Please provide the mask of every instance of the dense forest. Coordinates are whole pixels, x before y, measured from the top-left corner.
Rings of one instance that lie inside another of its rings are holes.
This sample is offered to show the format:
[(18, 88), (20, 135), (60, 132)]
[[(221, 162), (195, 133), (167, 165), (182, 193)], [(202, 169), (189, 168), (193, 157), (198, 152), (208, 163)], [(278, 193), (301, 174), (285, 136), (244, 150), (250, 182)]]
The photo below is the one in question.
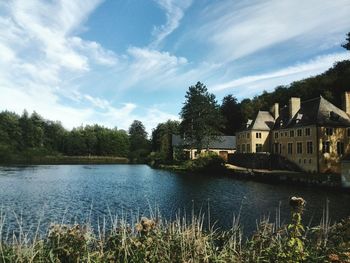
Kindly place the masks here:
[(150, 147), (145, 128), (142, 123), (138, 121), (134, 121), (130, 127), (129, 133), (123, 130), (111, 129), (97, 125), (88, 125), (75, 128), (70, 131), (66, 130), (60, 122), (56, 122), (45, 119), (35, 112), (29, 115), (25, 110), (21, 116), (15, 113), (5, 111), (0, 113), (0, 161), (10, 161), (37, 156), (59, 155), (76, 156), (110, 156), (127, 157), (133, 160), (141, 159), (148, 155)]

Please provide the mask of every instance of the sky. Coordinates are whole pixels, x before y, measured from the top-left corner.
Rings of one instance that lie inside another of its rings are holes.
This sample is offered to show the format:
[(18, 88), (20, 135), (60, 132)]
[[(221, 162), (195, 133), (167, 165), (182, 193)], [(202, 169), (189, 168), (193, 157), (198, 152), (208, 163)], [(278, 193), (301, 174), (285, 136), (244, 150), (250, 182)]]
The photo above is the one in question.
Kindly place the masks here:
[(224, 96), (232, 94), (240, 100), (253, 97), (265, 91), (272, 91), (277, 85), (287, 85), (294, 81), (322, 73), (336, 62), (350, 58), (350, 53), (341, 47), (350, 29), (350, 0), (263, 0), (216, 0), (12, 0), (0, 0), (0, 110), (9, 110), (21, 114), (25, 108), (29, 112), (35, 111), (47, 119), (61, 121), (66, 129), (95, 123), (109, 127), (127, 130), (134, 119), (142, 121), (149, 133), (160, 123), (169, 119), (178, 120), (187, 88), (200, 80), (206, 85), (209, 91), (215, 94), (219, 104)]

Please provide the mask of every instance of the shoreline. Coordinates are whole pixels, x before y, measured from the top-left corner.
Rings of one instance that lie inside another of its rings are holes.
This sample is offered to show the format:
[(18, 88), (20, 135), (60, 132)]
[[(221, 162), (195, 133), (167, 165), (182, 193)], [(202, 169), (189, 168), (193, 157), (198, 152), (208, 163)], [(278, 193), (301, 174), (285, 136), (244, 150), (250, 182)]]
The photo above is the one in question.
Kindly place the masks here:
[(63, 165), (68, 164), (72, 165), (87, 164), (99, 165), (100, 164), (130, 164), (129, 158), (123, 157), (101, 156), (44, 156), (42, 157), (38, 157), (18, 158), (5, 162), (0, 162), (0, 165), (6, 166), (17, 165)]
[[(273, 170), (253, 169), (240, 167), (236, 168), (230, 167), (230, 165), (226, 165), (224, 170), (220, 171), (220, 175), (224, 176), (228, 176), (238, 180), (254, 181), (262, 183), (273, 184), (281, 184), (305, 186), (312, 186), (329, 190), (333, 190), (341, 191), (346, 193), (350, 193), (350, 188), (342, 187), (340, 175), (330, 174), (311, 174), (300, 172), (296, 172), (285, 170)], [(166, 170), (178, 173), (185, 174), (207, 174), (209, 175), (213, 173), (213, 171), (204, 172), (202, 171), (192, 171), (187, 169), (181, 165), (174, 165), (160, 165), (157, 167), (152, 167), (153, 169), (157, 169)]]

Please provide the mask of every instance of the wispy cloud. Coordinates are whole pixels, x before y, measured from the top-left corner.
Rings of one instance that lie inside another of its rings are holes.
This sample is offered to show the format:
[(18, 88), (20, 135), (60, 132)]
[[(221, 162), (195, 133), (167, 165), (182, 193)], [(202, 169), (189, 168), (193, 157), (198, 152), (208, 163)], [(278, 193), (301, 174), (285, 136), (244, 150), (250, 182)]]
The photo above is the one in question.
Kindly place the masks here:
[(177, 29), (180, 24), (180, 22), (184, 15), (186, 9), (192, 4), (192, 0), (153, 0), (165, 11), (166, 19), (166, 23), (160, 26), (155, 27), (152, 34), (154, 38), (150, 45), (152, 48), (156, 47), (169, 35), (176, 29)]
[(222, 83), (217, 84), (212, 87), (210, 91), (216, 92), (229, 91), (241, 98), (257, 94), (265, 90), (271, 90), (279, 85), (286, 85), (294, 81), (316, 75), (323, 72), (332, 66), (335, 61), (341, 61), (346, 59), (350, 59), (350, 54), (347, 52), (343, 52), (321, 56), (306, 62), (291, 66), (275, 71), (262, 74), (246, 76), (235, 79)]
[(292, 1), (266, 0), (268, 1), (242, 1), (238, 2), (230, 1), (224, 1), (220, 3), (214, 3), (203, 12), (201, 22), (203, 25), (193, 31), (191, 36), (212, 45), (211, 52), (211, 58), (223, 61), (230, 61), (247, 56), (261, 50), (269, 48), (282, 43), (286, 44), (286, 53), (294, 48), (288, 44), (295, 45), (295, 46), (317, 50), (340, 44), (339, 41), (349, 29), (350, 19), (350, 2), (346, 0), (322, 1), (314, 0), (304, 1), (300, 0)]

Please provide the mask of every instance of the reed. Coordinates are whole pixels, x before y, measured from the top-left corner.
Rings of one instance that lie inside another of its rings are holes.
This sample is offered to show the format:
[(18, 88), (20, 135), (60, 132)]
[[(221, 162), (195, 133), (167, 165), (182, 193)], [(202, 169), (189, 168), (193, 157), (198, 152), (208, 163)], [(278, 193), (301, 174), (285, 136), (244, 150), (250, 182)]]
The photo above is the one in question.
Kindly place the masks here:
[(152, 212), (150, 218), (136, 216), (135, 220), (129, 220), (125, 214), (120, 217), (109, 217), (112, 222), (111, 227), (107, 227), (105, 219), (100, 222), (97, 228), (93, 229), (89, 223), (80, 224), (52, 224), (44, 235), (39, 233), (39, 223), (35, 228), (34, 235), (30, 235), (25, 231), (20, 216), (17, 220), (18, 228), (15, 235), (5, 231), (6, 215), (0, 210), (0, 262), (137, 262), (303, 262), (350, 262), (350, 218), (332, 225), (329, 222), (328, 204), (325, 208), (325, 212), (320, 224), (316, 227), (304, 226), (302, 222), (302, 213), (305, 202), (296, 204), (291, 201), (291, 221), (285, 225), (281, 225), (279, 209), (276, 210), (276, 215), (273, 221), (268, 217), (262, 219), (257, 222), (256, 230), (252, 236), (244, 237), (239, 214), (233, 218), (232, 228), (225, 230), (219, 230), (203, 214), (187, 216), (177, 216), (172, 222), (162, 218), (157, 210)]

